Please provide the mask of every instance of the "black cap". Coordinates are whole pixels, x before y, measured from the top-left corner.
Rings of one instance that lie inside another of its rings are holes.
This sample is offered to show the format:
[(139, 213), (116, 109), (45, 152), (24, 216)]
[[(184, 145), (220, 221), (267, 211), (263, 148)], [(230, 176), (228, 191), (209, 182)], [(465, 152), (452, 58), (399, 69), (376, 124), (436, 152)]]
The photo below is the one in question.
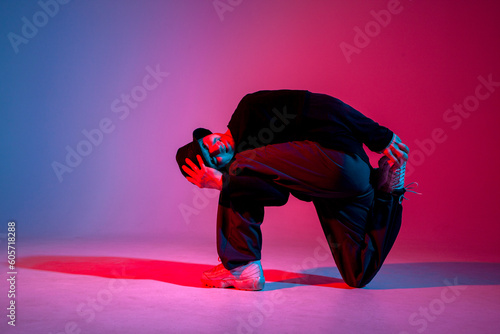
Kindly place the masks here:
[(178, 149), (176, 156), (176, 160), (180, 169), (182, 174), (186, 177), (189, 176), (181, 167), (186, 164), (185, 160), (188, 158), (200, 168), (196, 156), (200, 155), (206, 165), (210, 164), (205, 160), (200, 147), (198, 140), (213, 133), (209, 130), (204, 128), (198, 128), (193, 131), (193, 141), (185, 145)]

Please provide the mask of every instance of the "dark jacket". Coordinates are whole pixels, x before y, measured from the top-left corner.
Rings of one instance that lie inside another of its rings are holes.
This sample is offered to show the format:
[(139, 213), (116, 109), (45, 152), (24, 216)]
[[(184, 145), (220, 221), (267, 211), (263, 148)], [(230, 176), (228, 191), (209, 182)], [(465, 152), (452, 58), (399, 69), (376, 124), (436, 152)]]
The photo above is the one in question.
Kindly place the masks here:
[(373, 152), (381, 152), (389, 145), (393, 136), (393, 132), (387, 128), (378, 124), (355, 109), (336, 98), (323, 94), (312, 93), (308, 91), (296, 90), (277, 90), (275, 91), (260, 91), (247, 95), (240, 101), (229, 122), (228, 127), (235, 141), (236, 153), (266, 145), (287, 142), (308, 140), (316, 142), (325, 147), (349, 154), (356, 154), (369, 164), (369, 159), (361, 144), (365, 144)]

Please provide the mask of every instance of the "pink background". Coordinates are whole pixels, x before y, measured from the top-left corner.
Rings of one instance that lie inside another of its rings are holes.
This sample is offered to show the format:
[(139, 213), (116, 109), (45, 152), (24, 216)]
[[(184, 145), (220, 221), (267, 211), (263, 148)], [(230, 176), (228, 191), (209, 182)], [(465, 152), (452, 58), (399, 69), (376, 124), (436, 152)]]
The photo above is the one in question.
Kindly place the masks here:
[[(500, 88), (480, 89), (480, 94), (490, 93), (458, 124), (443, 117), (454, 104), (473, 103), (480, 76), (500, 83), (500, 27), (498, 23), (499, 3), (492, 1), (389, 1), (288, 1), (282, 0), (224, 1), (231, 8), (219, 16), (212, 1), (74, 1), (59, 5), (58, 12), (16, 51), (8, 37), (9, 32), (22, 36), (23, 16), (31, 20), (42, 8), (35, 2), (1, 1), (0, 6), (1, 19), (0, 148), (2, 156), (1, 173), (0, 221), (17, 220), (19, 237), (27, 238), (124, 237), (195, 241), (215, 238), (216, 198), (213, 193), (199, 192), (182, 177), (175, 162), (175, 150), (189, 140), (193, 129), (200, 126), (223, 132), (239, 100), (247, 93), (263, 89), (302, 89), (329, 94), (341, 99), (397, 133), (412, 151), (407, 182), (418, 181), (421, 196), (409, 194), (404, 206), (404, 223), (397, 243), (416, 243), (424, 247), (442, 247), (499, 253), (499, 191), (500, 187), (497, 129), (499, 120)], [(286, 206), (267, 210), (264, 226), (264, 248), (267, 243), (295, 243), (320, 234), (320, 227), (312, 205), (293, 199)], [(64, 173), (60, 182), (52, 166), (55, 161), (64, 164), (68, 146), (74, 149), (84, 138), (81, 130), (93, 130), (107, 117), (115, 127), (71, 173)], [(113, 101), (142, 84), (148, 66), (169, 73), (123, 120), (110, 108)], [(369, 42), (346, 58), (340, 45), (355, 45), (356, 27), (369, 29)], [(374, 22), (372, 11), (379, 13), (395, 2), (397, 11), (384, 26)], [(180, 211), (191, 208), (193, 214), (186, 218)]]

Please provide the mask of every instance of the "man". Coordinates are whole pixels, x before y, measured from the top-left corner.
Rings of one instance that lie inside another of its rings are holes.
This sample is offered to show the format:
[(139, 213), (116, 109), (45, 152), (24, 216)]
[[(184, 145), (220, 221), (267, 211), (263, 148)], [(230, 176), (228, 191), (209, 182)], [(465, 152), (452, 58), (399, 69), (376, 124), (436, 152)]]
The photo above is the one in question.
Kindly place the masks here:
[[(341, 101), (328, 95), (292, 90), (262, 91), (246, 95), (240, 102), (229, 122), (226, 133), (214, 133), (201, 127), (193, 132), (193, 141), (178, 150), (176, 158), (182, 173), (190, 182), (202, 188), (214, 188), (220, 190), (217, 220), (217, 250), (222, 263), (201, 275), (204, 285), (215, 287), (233, 287), (246, 290), (262, 290), (265, 280), (260, 262), (262, 241), (260, 227), (264, 214), (264, 207), (285, 205), (290, 194), (302, 200), (313, 202), (339, 271), (347, 284), (354, 287), (361, 287), (370, 282), (380, 268), (395, 240), (401, 224), (401, 200), (404, 193), (404, 169), (409, 150), (393, 132), (375, 122)], [(362, 143), (371, 150), (384, 154), (377, 170), (372, 169)]]

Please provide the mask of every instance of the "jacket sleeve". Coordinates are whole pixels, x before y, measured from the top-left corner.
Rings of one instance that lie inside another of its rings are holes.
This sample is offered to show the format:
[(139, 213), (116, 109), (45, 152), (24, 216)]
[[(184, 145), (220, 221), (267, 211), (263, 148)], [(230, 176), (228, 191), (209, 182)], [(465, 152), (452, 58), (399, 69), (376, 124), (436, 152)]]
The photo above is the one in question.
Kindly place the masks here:
[(360, 112), (348, 105), (344, 103), (343, 104), (342, 112), (338, 115), (352, 132), (353, 136), (359, 141), (365, 144), (371, 151), (378, 152), (382, 152), (392, 141), (394, 133), (390, 130), (367, 117)]

